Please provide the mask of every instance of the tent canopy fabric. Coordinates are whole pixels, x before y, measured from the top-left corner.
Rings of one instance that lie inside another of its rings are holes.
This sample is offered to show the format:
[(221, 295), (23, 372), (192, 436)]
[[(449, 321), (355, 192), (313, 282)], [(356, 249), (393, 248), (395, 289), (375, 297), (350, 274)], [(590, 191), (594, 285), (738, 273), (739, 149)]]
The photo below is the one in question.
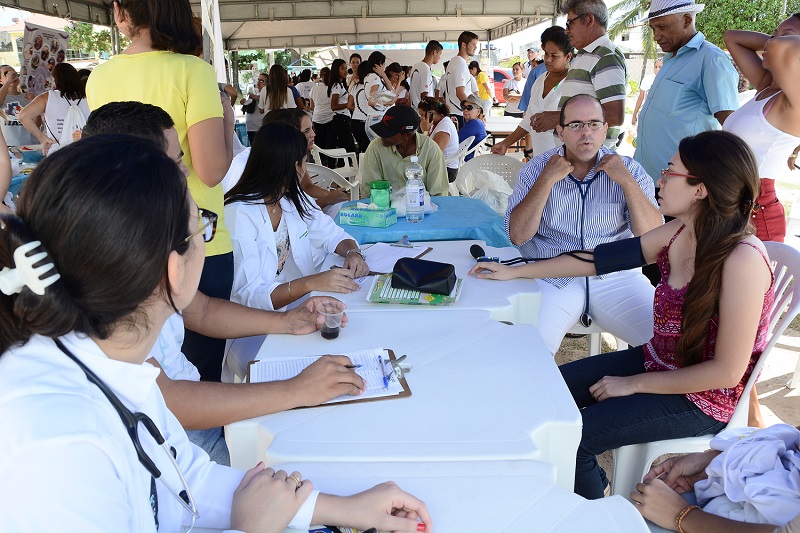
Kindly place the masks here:
[[(219, 0), (223, 41), (227, 50), (270, 48), (315, 48), (340, 44), (386, 44), (424, 42), (432, 39), (454, 42), (463, 30), (473, 31), (483, 40), (492, 40), (524, 29), (553, 16), (558, 0), (257, 0)], [(1, 5), (103, 25), (112, 25), (111, 0), (0, 0)], [(190, 0), (195, 14), (200, 15), (201, 0)]]

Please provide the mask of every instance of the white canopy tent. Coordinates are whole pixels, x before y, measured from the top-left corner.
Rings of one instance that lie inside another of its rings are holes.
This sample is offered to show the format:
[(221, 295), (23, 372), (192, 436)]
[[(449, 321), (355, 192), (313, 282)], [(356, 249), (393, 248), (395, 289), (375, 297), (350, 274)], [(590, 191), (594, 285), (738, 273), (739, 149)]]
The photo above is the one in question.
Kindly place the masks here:
[[(424, 42), (430, 40), (455, 41), (461, 31), (470, 30), (486, 41), (509, 35), (552, 17), (557, 8), (557, 0), (261, 0), (218, 0), (223, 41), (226, 50), (272, 48), (316, 48), (340, 44), (374, 44)], [(112, 24), (111, 0), (0, 0), (1, 5), (108, 26)], [(190, 0), (195, 13), (200, 14), (200, 0)]]

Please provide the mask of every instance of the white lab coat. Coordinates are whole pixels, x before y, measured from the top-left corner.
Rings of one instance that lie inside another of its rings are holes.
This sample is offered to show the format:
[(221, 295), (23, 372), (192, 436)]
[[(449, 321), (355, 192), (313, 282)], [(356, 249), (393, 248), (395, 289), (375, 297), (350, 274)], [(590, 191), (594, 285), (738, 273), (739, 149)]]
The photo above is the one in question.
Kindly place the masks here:
[[(0, 357), (0, 418), (4, 434), (0, 447), (0, 530), (19, 532), (59, 531), (89, 533), (156, 532), (155, 523), (150, 503), (151, 476), (138, 460), (134, 446), (119, 416), (99, 388), (87, 380), (82, 370), (47, 338), (35, 335), (28, 343), (8, 351)], [(241, 481), (244, 472), (212, 463), (205, 452), (189, 442), (179, 422), (167, 408), (155, 380), (160, 371), (149, 364), (131, 364), (109, 359), (92, 340), (76, 333), (61, 337), (64, 345), (104, 381), (130, 410), (147, 414), (160, 430), (169, 446), (175, 448), (177, 459), (201, 515), (196, 526), (224, 529), (229, 527), (233, 491)], [(140, 423), (139, 437), (145, 451), (163, 473), (157, 482), (159, 533), (179, 532), (190, 523), (192, 518), (162, 483), (162, 478), (177, 490), (183, 490), (179, 478), (163, 450)], [(301, 528), (308, 528), (317, 494), (312, 495), (295, 518)]]
[[(278, 257), (275, 236), (265, 203), (249, 204), (242, 202), (236, 202), (225, 206), (225, 220), (233, 241), (234, 263), (234, 280), (231, 300), (247, 306), (272, 311), (271, 292), (285, 281), (277, 280)], [(306, 196), (313, 205), (310, 219), (302, 219), (291, 201), (285, 198), (280, 200), (288, 231), (292, 258), (303, 277), (315, 274), (327, 254), (333, 253), (340, 242), (352, 238), (327, 215), (322, 212), (311, 197)]]

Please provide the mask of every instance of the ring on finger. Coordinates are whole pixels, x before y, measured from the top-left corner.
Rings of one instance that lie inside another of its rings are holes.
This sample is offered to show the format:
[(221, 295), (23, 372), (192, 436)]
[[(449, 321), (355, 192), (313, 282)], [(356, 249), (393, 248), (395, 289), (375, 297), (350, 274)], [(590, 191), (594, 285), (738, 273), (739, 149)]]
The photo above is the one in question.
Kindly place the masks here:
[(287, 477), (287, 481), (290, 480), (294, 481), (296, 485), (296, 489), (295, 490), (299, 489), (303, 482), (302, 481), (297, 475), (293, 474), (291, 476)]

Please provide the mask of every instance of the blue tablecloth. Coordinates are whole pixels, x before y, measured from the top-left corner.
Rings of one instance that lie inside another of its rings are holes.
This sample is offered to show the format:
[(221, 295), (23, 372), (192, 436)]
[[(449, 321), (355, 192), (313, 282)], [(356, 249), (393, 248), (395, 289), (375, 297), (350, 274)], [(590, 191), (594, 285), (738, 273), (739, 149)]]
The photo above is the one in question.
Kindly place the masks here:
[[(423, 222), (412, 224), (407, 222), (405, 218), (399, 218), (397, 223), (387, 228), (381, 228), (341, 225), (344, 230), (356, 239), (359, 244), (365, 244), (379, 242), (397, 242), (406, 234), (411, 241), (484, 240), (487, 245), (495, 247), (508, 247), (512, 245), (504, 231), (503, 218), (492, 210), (481, 200), (463, 197), (434, 197), (433, 201), (439, 208), (438, 212), (425, 216)], [(348, 202), (345, 206), (352, 205), (356, 202)]]
[(26, 174), (21, 175), (13, 176), (10, 184), (9, 191), (13, 194), (17, 194), (23, 182), (30, 176)]

